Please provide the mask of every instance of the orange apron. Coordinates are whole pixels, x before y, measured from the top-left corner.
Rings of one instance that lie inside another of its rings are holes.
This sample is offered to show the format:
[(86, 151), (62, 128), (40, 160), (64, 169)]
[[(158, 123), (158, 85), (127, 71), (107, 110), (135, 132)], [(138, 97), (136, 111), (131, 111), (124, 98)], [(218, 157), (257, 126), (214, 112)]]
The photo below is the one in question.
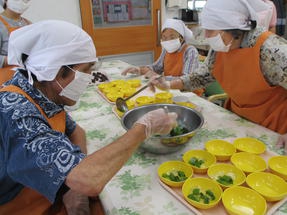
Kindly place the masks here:
[[(169, 53), (167, 52), (164, 58), (164, 76), (171, 76), (178, 77), (183, 75), (183, 71), (182, 73), (183, 68), (184, 56), (185, 51), (188, 46), (189, 45), (184, 45), (184, 46), (180, 52)], [(204, 90), (205, 89), (198, 89), (192, 92), (200, 96), (203, 94)]]
[[(22, 214), (37, 215), (66, 215), (65, 209), (63, 206), (57, 211), (52, 212), (51, 203), (43, 196), (36, 191), (26, 187), (21, 190), (21, 191), (14, 199), (4, 205), (0, 205), (0, 214), (6, 215), (24, 215)], [(47, 120), (52, 129), (60, 132), (65, 133), (66, 119), (66, 115), (65, 111), (63, 111), (50, 118), (48, 118), (38, 104), (36, 104), (30, 96), (25, 92), (21, 89), (12, 85), (10, 85), (1, 89), (0, 88), (0, 92), (6, 91), (13, 92), (24, 95), (28, 100), (36, 106), (41, 113)]]
[[(13, 76), (15, 72), (16, 71), (10, 70), (16, 66), (10, 65), (2, 68), (0, 68), (0, 85), (1, 85), (5, 82), (11, 79)], [(0, 15), (0, 21), (3, 23), (7, 30), (9, 35), (10, 35), (12, 31), (16, 30), (21, 27), (16, 27), (10, 26), (8, 22)]]
[(212, 74), (220, 84), (229, 97), (226, 103), (226, 108), (239, 115), (281, 134), (287, 133), (287, 90), (280, 86), (270, 86), (266, 81), (261, 71), (260, 64), (260, 49), (265, 40), (273, 33), (270, 32), (264, 32), (259, 37), (254, 47), (248, 48), (244, 48), (232, 50), (226, 53), (220, 52), (216, 52), (216, 59), (214, 69)]

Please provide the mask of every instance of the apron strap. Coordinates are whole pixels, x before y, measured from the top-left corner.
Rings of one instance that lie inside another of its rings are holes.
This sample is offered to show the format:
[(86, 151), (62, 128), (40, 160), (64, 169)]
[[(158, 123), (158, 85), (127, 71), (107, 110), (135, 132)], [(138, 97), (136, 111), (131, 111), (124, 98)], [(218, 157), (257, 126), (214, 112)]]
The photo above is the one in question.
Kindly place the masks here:
[(40, 112), (45, 118), (48, 122), (52, 129), (60, 132), (65, 133), (66, 123), (66, 112), (64, 111), (62, 111), (53, 116), (54, 117), (48, 118), (47, 116), (42, 109), (28, 94), (18, 87), (13, 85), (8, 85), (10, 86), (6, 86), (1, 89), (0, 88), (0, 92), (8, 91), (9, 92), (14, 92), (22, 95), (26, 97), (29, 101), (35, 105)]

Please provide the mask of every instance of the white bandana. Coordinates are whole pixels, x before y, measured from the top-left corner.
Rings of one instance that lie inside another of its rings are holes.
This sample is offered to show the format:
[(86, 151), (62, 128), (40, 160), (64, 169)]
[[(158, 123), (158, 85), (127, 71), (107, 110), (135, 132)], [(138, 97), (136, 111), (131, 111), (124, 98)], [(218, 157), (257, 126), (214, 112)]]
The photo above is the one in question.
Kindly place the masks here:
[(167, 19), (163, 25), (162, 27), (162, 31), (167, 28), (170, 28), (176, 31), (181, 35), (182, 35), (184, 39), (187, 43), (192, 39), (193, 35), (192, 31), (189, 29), (187, 27), (184, 23), (183, 21), (175, 19)]
[[(97, 61), (95, 46), (90, 36), (84, 31), (76, 25), (64, 21), (54, 20), (48, 20), (32, 24), (21, 28), (12, 32), (9, 39), (8, 52), (8, 63), (11, 65), (17, 65), (21, 67), (26, 67), (28, 71), (36, 76), (38, 81), (50, 81), (54, 80), (60, 68), (65, 65), (69, 65), (93, 62)], [(22, 53), (23, 53), (29, 56), (23, 66), (21, 58)], [(31, 78), (29, 78), (30, 85), (32, 82)]]
[(259, 18), (262, 13), (269, 10), (271, 6), (269, 4), (265, 3), (261, 0), (208, 0), (201, 14), (202, 28), (210, 30), (223, 30), (234, 29), (249, 30), (251, 29), (250, 20), (258, 21), (257, 22), (259, 26), (262, 21)]

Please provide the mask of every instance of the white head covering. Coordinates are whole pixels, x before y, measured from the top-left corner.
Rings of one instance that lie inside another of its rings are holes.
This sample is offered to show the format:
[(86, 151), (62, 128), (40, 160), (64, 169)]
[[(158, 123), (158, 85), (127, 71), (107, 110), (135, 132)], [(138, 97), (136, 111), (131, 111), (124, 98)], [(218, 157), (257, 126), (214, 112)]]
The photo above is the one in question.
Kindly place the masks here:
[[(54, 20), (50, 20), (46, 21), (43, 21), (23, 27), (11, 33), (8, 46), (8, 63), (11, 65), (17, 65), (21, 67), (26, 67), (29, 74), (29, 84), (34, 84), (30, 74), (31, 72), (37, 77), (38, 81), (49, 81), (54, 80), (60, 68), (64, 65), (69, 65), (93, 62), (97, 61), (96, 54), (96, 50), (93, 42), (90, 36), (84, 31), (76, 25), (64, 21)], [(21, 57), (22, 53), (28, 55), (27, 61), (23, 64)]]
[(192, 39), (193, 35), (192, 31), (189, 29), (187, 27), (184, 23), (183, 21), (175, 19), (167, 19), (163, 25), (162, 27), (162, 31), (167, 28), (169, 28), (173, 29), (179, 33), (181, 35), (182, 35), (185, 41), (188, 42)]
[(204, 29), (215, 30), (242, 29), (240, 30), (250, 30), (251, 28), (250, 20), (258, 21), (256, 23), (261, 23), (257, 15), (262, 12), (270, 9), (270, 5), (266, 4), (261, 0), (208, 0), (205, 6), (202, 11), (201, 16), (202, 26)]

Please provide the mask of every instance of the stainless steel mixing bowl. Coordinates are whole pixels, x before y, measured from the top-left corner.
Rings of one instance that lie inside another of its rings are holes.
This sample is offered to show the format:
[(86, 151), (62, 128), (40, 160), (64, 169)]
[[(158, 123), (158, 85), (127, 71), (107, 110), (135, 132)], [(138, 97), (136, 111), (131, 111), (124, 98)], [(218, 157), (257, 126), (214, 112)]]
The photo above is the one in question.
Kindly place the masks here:
[(149, 152), (159, 154), (165, 154), (174, 152), (184, 147), (185, 143), (201, 128), (204, 121), (203, 116), (197, 111), (193, 109), (187, 107), (174, 104), (151, 104), (153, 105), (148, 105), (135, 108), (125, 113), (121, 121), (123, 126), (126, 130), (130, 129), (137, 120), (142, 116), (148, 112), (160, 108), (166, 108), (170, 112), (176, 112), (178, 115), (177, 121), (179, 125), (181, 125), (187, 128), (188, 132), (184, 134), (172, 137), (168, 136), (154, 136), (147, 139), (141, 144), (141, 148)]

